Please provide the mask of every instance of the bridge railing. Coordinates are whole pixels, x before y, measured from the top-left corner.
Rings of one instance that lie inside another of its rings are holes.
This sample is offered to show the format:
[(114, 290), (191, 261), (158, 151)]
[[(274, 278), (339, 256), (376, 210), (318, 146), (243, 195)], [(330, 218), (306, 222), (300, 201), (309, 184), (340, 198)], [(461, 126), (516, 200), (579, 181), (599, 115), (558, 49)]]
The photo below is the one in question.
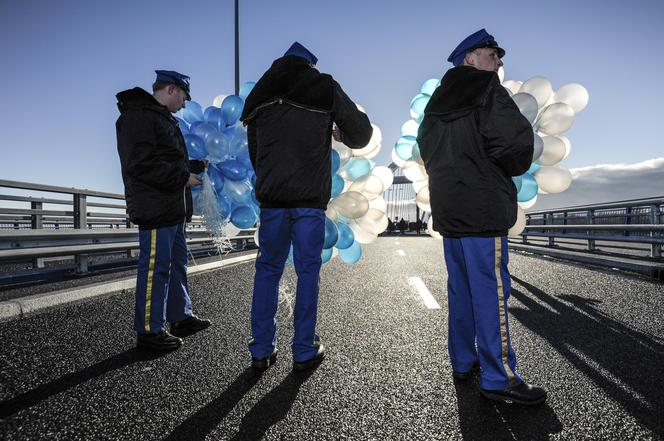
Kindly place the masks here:
[[(4, 264), (31, 261), (33, 269), (44, 268), (44, 258), (73, 256), (77, 273), (87, 273), (90, 255), (125, 252), (128, 258), (134, 257), (138, 246), (138, 228), (130, 222), (125, 211), (124, 195), (120, 194), (5, 180), (0, 180), (0, 193), (7, 193), (6, 189), (21, 190), (22, 192), (55, 194), (55, 197), (28, 196), (9, 194), (0, 194), (0, 263)], [(198, 216), (194, 217), (187, 227), (188, 245), (198, 249), (214, 249), (214, 245)], [(252, 241), (254, 229), (248, 229), (230, 239), (236, 243)]]

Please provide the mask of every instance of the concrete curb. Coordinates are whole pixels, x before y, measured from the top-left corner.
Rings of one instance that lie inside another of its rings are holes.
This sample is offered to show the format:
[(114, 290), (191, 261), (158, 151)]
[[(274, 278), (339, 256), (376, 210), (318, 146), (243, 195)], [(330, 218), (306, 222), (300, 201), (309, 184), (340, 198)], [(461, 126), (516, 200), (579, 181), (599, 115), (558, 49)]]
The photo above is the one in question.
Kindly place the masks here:
[[(135, 276), (116, 281), (93, 284), (78, 288), (73, 288), (41, 294), (0, 302), (0, 321), (10, 321), (41, 310), (116, 292), (135, 288), (136, 278)], [(187, 273), (191, 275), (224, 268), (255, 260), (256, 254), (252, 253), (244, 256), (233, 257), (216, 262), (212, 262), (189, 267)]]

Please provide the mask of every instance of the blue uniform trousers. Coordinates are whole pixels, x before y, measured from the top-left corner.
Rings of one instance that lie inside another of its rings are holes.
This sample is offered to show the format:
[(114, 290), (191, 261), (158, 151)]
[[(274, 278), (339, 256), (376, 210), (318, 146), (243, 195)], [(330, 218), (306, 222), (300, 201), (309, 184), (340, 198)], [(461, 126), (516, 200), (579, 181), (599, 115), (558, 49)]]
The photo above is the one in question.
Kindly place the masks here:
[(140, 249), (137, 278), (134, 330), (138, 333), (157, 333), (165, 330), (165, 321), (173, 322), (182, 320), (192, 314), (191, 302), (188, 291), (187, 276), (187, 246), (184, 231), (185, 223), (167, 227), (152, 229), (139, 229), (139, 239)]
[(263, 358), (271, 355), (277, 344), (276, 329), (276, 316), (278, 304), (279, 283), (292, 243), (293, 247), (293, 260), (298, 280), (294, 313), (294, 337), (292, 343), (293, 360), (297, 362), (305, 361), (316, 355), (321, 340), (316, 333), (317, 308), (319, 288), (319, 273), (322, 263), (321, 254), (324, 243), (325, 214), (323, 210), (311, 208), (262, 208), (260, 214), (259, 243), (259, 254), (257, 258), (251, 314), (252, 338), (248, 348), (254, 358)]
[(460, 372), (468, 372), (474, 363), (479, 360), (481, 367), (481, 388), (491, 390), (502, 389), (518, 384), (522, 381), (516, 372), (516, 358), (512, 348), (509, 333), (507, 301), (510, 295), (511, 283), (508, 267), (508, 249), (506, 237), (473, 237), (451, 238), (445, 237), (443, 241), (445, 260), (448, 273), (448, 303), (449, 307), (448, 336), (448, 348), (453, 370)]

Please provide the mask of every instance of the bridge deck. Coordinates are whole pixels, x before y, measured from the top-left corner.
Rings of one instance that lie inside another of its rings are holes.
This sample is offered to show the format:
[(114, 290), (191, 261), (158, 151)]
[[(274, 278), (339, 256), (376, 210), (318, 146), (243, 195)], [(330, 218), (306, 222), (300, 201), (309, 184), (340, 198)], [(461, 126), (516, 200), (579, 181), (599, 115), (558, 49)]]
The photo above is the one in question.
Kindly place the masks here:
[[(187, 338), (181, 350), (159, 357), (142, 356), (132, 349), (133, 293), (120, 293), (0, 324), (0, 438), (5, 439), (277, 439), (654, 439), (663, 437), (664, 302), (662, 285), (630, 277), (518, 254), (512, 254), (513, 291), (510, 303), (512, 337), (522, 377), (549, 390), (547, 405), (536, 408), (492, 404), (479, 397), (477, 380), (455, 385), (447, 355), (446, 279), (440, 243), (432, 239), (388, 237), (365, 249), (365, 258), (354, 267), (335, 261), (322, 269), (319, 330), (328, 349), (328, 359), (308, 377), (291, 373), (289, 340), (292, 334), (287, 307), (279, 308), (280, 360), (260, 378), (248, 371), (249, 311), (253, 272), (251, 263), (194, 276), (190, 280), (195, 312), (215, 320), (212, 328)], [(429, 309), (407, 279), (420, 276), (442, 309)], [(294, 289), (294, 270), (288, 269), (284, 278), (287, 289)]]

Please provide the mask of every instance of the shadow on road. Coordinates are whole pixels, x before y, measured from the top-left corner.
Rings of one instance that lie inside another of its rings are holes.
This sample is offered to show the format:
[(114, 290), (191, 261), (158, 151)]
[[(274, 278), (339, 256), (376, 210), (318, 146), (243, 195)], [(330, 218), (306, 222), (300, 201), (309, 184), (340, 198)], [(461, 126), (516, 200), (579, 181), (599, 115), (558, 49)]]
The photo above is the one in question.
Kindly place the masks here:
[(484, 398), (479, 393), (479, 381), (477, 377), (469, 381), (454, 381), (458, 406), (459, 425), (464, 441), (483, 440), (549, 440), (552, 434), (556, 434), (562, 430), (562, 425), (554, 412), (546, 403), (539, 406), (526, 406), (495, 403)]
[(53, 396), (77, 386), (115, 370), (123, 368), (138, 362), (152, 360), (165, 355), (164, 353), (159, 353), (139, 351), (135, 349), (130, 349), (79, 371), (71, 373), (45, 384), (39, 386), (31, 390), (6, 401), (0, 402), (0, 419), (4, 419), (21, 411), (29, 408)]
[[(512, 279), (527, 289), (528, 295), (513, 286), (511, 294), (529, 310), (516, 308), (510, 313), (525, 326), (545, 339), (576, 368), (590, 379), (644, 426), (653, 431), (660, 437), (664, 436), (664, 420), (660, 419), (664, 412), (664, 376), (661, 372), (664, 361), (664, 339), (636, 330), (597, 309), (602, 300), (584, 298), (572, 293), (555, 297), (512, 275)], [(534, 298), (550, 307), (548, 308), (537, 302)]]

